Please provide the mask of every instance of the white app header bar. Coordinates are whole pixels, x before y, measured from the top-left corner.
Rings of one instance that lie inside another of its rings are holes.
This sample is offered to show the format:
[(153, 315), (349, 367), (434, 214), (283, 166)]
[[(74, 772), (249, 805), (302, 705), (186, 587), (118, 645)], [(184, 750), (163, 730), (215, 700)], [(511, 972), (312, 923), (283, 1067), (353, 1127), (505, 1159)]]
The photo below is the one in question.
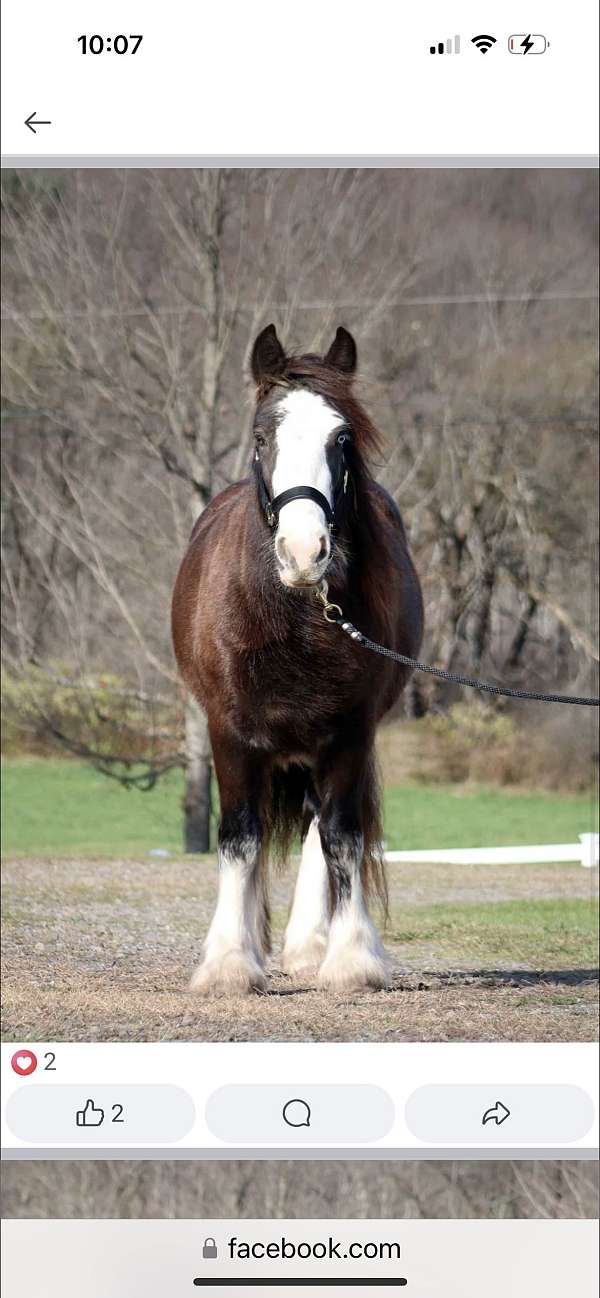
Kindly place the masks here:
[(301, 7), (280, 5), (279, 0), (230, 0), (192, 5), (185, 0), (135, 0), (82, 5), (75, 0), (49, 6), (46, 0), (5, 0), (3, 29), (3, 153), (12, 157), (111, 155), (295, 156), (416, 155), (596, 155), (598, 148), (597, 119), (598, 83), (597, 6), (590, 0), (576, 0), (567, 8), (556, 0), (532, 0), (484, 6), (474, 0), (409, 6), (397, 0), (305, 0)]

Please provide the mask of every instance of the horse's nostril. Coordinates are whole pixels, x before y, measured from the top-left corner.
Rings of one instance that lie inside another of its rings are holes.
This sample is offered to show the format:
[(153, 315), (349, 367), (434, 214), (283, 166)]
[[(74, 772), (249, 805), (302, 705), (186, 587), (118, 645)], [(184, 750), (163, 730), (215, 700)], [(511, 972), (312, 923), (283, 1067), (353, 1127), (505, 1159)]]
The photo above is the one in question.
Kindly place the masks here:
[(328, 553), (328, 539), (325, 533), (320, 537), (320, 546), (319, 551), (317, 557), (317, 562), (319, 562), (326, 558)]
[(277, 536), (274, 545), (276, 558), (281, 568), (295, 574), (299, 573), (309, 575), (315, 566), (320, 564), (327, 559), (330, 550), (329, 541), (327, 533), (322, 533), (315, 538), (314, 534), (297, 538), (293, 536), (289, 539), (283, 536)]
[(279, 536), (276, 540), (275, 545), (275, 550), (276, 556), (280, 563), (284, 564), (289, 562), (290, 557), (287, 550), (286, 542), (284, 537)]

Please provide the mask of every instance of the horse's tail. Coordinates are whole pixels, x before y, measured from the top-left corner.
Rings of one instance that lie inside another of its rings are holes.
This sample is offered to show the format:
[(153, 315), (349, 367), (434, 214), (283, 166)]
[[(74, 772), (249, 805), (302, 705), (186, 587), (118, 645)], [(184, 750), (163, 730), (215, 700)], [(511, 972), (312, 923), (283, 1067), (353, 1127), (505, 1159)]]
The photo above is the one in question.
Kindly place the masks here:
[(310, 795), (311, 780), (309, 769), (298, 764), (291, 764), (286, 767), (274, 767), (264, 793), (261, 808), (262, 839), (263, 843), (262, 857), (266, 867), (268, 861), (274, 868), (280, 868), (286, 864), (294, 839), (300, 840), (306, 829), (306, 805)]
[(380, 781), (375, 755), (371, 753), (364, 779), (362, 801), (362, 817), (364, 841), (363, 859), (361, 869), (361, 877), (366, 897), (377, 899), (381, 905), (387, 923), (389, 904), (388, 888), (383, 849), (383, 830), (381, 808), (382, 803)]
[[(274, 768), (264, 796), (261, 811), (263, 838), (262, 860), (265, 870), (268, 862), (277, 869), (285, 865), (294, 842), (305, 836), (312, 818), (319, 813), (319, 802), (314, 790), (310, 770), (298, 764), (292, 764), (285, 768)], [(361, 814), (364, 843), (361, 867), (361, 878), (366, 897), (378, 899), (386, 918), (388, 913), (388, 891), (384, 860), (380, 783), (374, 753), (369, 758), (363, 780)]]

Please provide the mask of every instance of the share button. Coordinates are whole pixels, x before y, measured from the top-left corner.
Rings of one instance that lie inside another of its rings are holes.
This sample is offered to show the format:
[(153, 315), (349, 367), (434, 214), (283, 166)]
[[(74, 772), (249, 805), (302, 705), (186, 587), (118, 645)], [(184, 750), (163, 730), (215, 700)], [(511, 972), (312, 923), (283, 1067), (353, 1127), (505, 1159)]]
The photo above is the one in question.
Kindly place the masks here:
[(411, 1094), (406, 1105), (405, 1116), (408, 1129), (423, 1143), (438, 1145), (517, 1145), (564, 1146), (582, 1140), (594, 1122), (594, 1106), (591, 1098), (582, 1088), (573, 1085), (533, 1084), (495, 1086), (476, 1084), (440, 1084), (420, 1087)]

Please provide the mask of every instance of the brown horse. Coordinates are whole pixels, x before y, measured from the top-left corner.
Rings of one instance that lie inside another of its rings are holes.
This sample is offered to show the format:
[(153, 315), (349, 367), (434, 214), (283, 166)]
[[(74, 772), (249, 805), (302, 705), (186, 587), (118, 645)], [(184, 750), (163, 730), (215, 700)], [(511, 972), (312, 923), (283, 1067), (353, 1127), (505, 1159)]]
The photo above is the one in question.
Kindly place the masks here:
[(295, 831), (302, 837), (302, 857), (284, 943), (283, 967), (290, 975), (317, 969), (319, 986), (337, 988), (384, 987), (389, 979), (385, 955), (367, 906), (370, 892), (385, 898), (378, 791), (373, 757), (376, 724), (397, 700), (410, 672), (388, 660), (373, 657), (326, 620), (315, 594), (326, 576), (330, 597), (367, 636), (410, 656), (419, 652), (423, 620), (421, 593), (398, 508), (369, 472), (368, 462), (380, 439), (352, 390), (357, 351), (352, 336), (340, 327), (327, 355), (286, 356), (272, 324), (257, 337), (251, 356), (256, 390), (254, 475), (217, 495), (198, 520), (177, 577), (172, 612), (174, 650), (185, 682), (207, 713), (220, 799), (218, 904), (191, 987), (204, 993), (263, 990), (270, 943), (266, 869), (268, 850), (281, 860)]

